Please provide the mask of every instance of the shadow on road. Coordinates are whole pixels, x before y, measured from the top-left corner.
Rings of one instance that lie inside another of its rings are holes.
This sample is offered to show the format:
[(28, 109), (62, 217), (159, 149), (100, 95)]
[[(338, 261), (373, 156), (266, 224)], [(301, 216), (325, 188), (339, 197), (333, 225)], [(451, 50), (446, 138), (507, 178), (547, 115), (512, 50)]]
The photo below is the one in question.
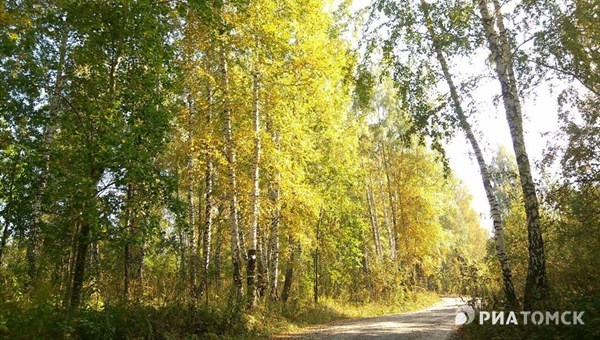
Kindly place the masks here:
[(310, 329), (300, 333), (275, 336), (273, 339), (368, 339), (372, 338), (383, 339), (446, 339), (450, 337), (456, 328), (454, 322), (457, 308), (465, 303), (458, 298), (443, 298), (441, 302), (427, 309), (415, 312), (370, 318), (345, 320), (335, 324), (323, 326), (317, 329)]

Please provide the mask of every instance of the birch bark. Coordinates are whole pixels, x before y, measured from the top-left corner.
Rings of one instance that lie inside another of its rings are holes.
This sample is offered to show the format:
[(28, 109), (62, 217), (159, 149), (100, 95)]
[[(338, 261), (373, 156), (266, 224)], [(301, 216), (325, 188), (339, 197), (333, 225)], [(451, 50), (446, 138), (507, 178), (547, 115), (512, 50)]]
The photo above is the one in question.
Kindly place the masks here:
[(229, 82), (228, 67), (225, 52), (221, 50), (221, 65), (222, 77), (223, 99), (223, 112), (225, 124), (226, 153), (228, 166), (230, 191), (229, 214), (229, 219), (231, 239), (232, 269), (234, 288), (238, 297), (243, 297), (243, 292), (241, 266), (240, 243), (239, 238), (240, 232), (238, 214), (238, 207), (236, 167), (236, 153), (234, 147), (232, 121), (232, 115), (230, 105)]
[[(546, 273), (544, 247), (539, 212), (539, 205), (532, 176), (530, 163), (524, 139), (522, 116), (522, 108), (512, 62), (512, 55), (508, 41), (507, 34), (498, 2), (494, 0), (494, 13), (490, 13), (486, 0), (474, 0), (474, 4), (478, 7), (496, 71), (501, 87), (506, 116), (510, 131), (518, 169), (527, 220), (527, 224), (529, 247), (528, 268), (524, 299), (525, 307), (529, 308), (548, 297), (548, 285)], [(494, 24), (498, 27), (498, 32)]]
[(260, 128), (260, 115), (258, 103), (259, 99), (259, 94), (258, 73), (255, 69), (253, 73), (253, 100), (252, 105), (253, 109), (254, 129), (254, 150), (252, 180), (253, 181), (252, 200), (252, 217), (251, 222), (250, 245), (248, 251), (247, 268), (248, 302), (250, 307), (255, 307), (257, 303), (256, 278), (257, 243), (258, 231), (259, 199), (260, 194), (259, 179), (260, 151), (261, 151)]
[(508, 260), (505, 247), (505, 240), (503, 228), (503, 221), (500, 211), (498, 202), (492, 187), (488, 169), (482, 151), (463, 110), (459, 95), (441, 47), (430, 16), (428, 4), (423, 0), (421, 0), (421, 8), (427, 23), (427, 28), (439, 63), (440, 63), (444, 77), (450, 89), (450, 93), (455, 112), (459, 119), (460, 125), (471, 146), (476, 157), (487, 199), (490, 206), (490, 211), (493, 223), (494, 237), (496, 256), (500, 264), (502, 272), (504, 292), (508, 303), (515, 306), (516, 298), (514, 287), (512, 280), (512, 274)]

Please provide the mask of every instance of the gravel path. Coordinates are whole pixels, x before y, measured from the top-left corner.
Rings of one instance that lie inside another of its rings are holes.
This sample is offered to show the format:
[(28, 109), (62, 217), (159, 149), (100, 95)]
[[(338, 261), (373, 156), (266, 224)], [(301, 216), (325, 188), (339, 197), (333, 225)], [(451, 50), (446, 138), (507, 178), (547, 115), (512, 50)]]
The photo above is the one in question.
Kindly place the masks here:
[(456, 328), (455, 323), (456, 309), (465, 303), (458, 298), (442, 298), (442, 301), (426, 309), (413, 312), (370, 318), (345, 320), (337, 323), (308, 329), (305, 332), (274, 337), (274, 339), (369, 339), (373, 338), (380, 339), (449, 339)]

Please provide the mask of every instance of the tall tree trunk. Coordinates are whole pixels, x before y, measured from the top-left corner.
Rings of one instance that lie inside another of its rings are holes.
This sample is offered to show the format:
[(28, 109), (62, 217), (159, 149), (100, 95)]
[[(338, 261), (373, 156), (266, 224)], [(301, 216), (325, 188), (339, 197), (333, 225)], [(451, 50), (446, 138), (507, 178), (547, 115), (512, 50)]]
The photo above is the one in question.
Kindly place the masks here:
[(277, 209), (274, 216), (271, 221), (271, 228), (269, 236), (269, 247), (270, 251), (269, 256), (269, 285), (268, 289), (270, 293), (271, 298), (276, 299), (278, 298), (279, 264), (279, 228), (281, 217), (281, 212), (279, 207)]
[(252, 179), (253, 183), (252, 198), (252, 214), (250, 240), (250, 246), (248, 250), (247, 265), (247, 277), (248, 299), (248, 303), (251, 308), (257, 305), (256, 278), (257, 241), (258, 233), (259, 198), (260, 194), (259, 177), (260, 153), (261, 150), (260, 129), (259, 94), (258, 73), (255, 69), (252, 76), (253, 90), (253, 99), (252, 103), (254, 118), (254, 151)]
[(369, 183), (366, 183), (366, 196), (369, 213), (373, 236), (375, 246), (376, 256), (378, 260), (382, 258), (383, 254), (382, 248), (379, 235), (379, 231), (377, 211), (376, 202), (374, 201), (374, 197), (373, 193)]
[(7, 243), (10, 232), (10, 224), (9, 222), (5, 220), (5, 222), (4, 226), (2, 230), (2, 233), (0, 241), (0, 267), (2, 264), (3, 256), (6, 244)]
[[(281, 172), (277, 171), (275, 178), (271, 183), (269, 190), (269, 197), (274, 208), (273, 214), (269, 228), (268, 248), (267, 255), (268, 270), (269, 288), (268, 286), (269, 293), (272, 299), (276, 299), (279, 297), (277, 289), (278, 289), (279, 273), (279, 226), (281, 222)], [(273, 139), (278, 153), (281, 148), (281, 136), (276, 132), (273, 133)]]
[(77, 243), (79, 234), (79, 230), (81, 223), (81, 218), (79, 217), (77, 221), (76, 228), (76, 232), (72, 233), (72, 235), (69, 241), (70, 245), (68, 252), (68, 256), (66, 260), (65, 267), (65, 275), (62, 277), (64, 285), (62, 306), (66, 309), (70, 307), (72, 291), (73, 282), (72, 277), (73, 279), (74, 266), (77, 249)]
[[(271, 219), (269, 235), (269, 254), (268, 259), (270, 275), (269, 276), (270, 281), (269, 286), (270, 295), (273, 299), (277, 299), (278, 295), (279, 258), (279, 230), (281, 218), (281, 208), (280, 204), (281, 188), (280, 184), (281, 180), (281, 173), (277, 172), (277, 179), (273, 189), (272, 185), (270, 196), (275, 208), (274, 216)], [(278, 152), (280, 147), (280, 136), (277, 133), (275, 137)]]
[[(206, 161), (205, 180), (205, 204), (204, 227), (202, 236), (203, 252), (202, 264), (203, 266), (203, 273), (202, 277), (201, 288), (208, 297), (208, 279), (211, 251), (211, 245), (213, 218), (213, 212), (214, 208), (213, 195), (214, 169), (212, 152), (213, 152), (211, 143), (209, 141), (205, 146), (205, 157)], [(207, 101), (208, 105), (207, 116), (207, 129), (211, 130), (212, 118), (213, 113), (212, 108), (212, 90), (210, 86), (207, 86)]]
[[(497, 1), (493, 1), (496, 8), (495, 15), (490, 14), (486, 0), (474, 0), (475, 4), (479, 9), (492, 56), (496, 67), (496, 71), (501, 87), (506, 116), (512, 139), (513, 148), (515, 153), (527, 219), (527, 223), (529, 246), (528, 270), (527, 275), (524, 300), (526, 308), (530, 308), (548, 297), (548, 285), (546, 273), (544, 247), (539, 212), (539, 206), (531, 171), (530, 163), (524, 139), (522, 116), (522, 110), (517, 83), (512, 64), (512, 55), (508, 41), (507, 33), (503, 23), (503, 18)], [(498, 33), (494, 25), (494, 20), (498, 27)]]
[[(186, 236), (184, 230), (184, 225), (178, 222), (177, 223), (176, 227), (178, 242), (179, 269), (180, 282), (186, 283), (187, 264), (186, 255)], [(179, 202), (181, 201), (181, 193), (180, 186), (176, 186), (176, 201)], [(181, 175), (179, 168), (175, 168), (175, 175), (178, 179)], [(184, 287), (180, 288), (185, 289), (185, 285)]]
[(59, 106), (60, 92), (63, 84), (63, 73), (65, 66), (67, 47), (67, 42), (69, 29), (65, 26), (63, 28), (59, 50), (59, 58), (55, 82), (53, 87), (49, 94), (49, 122), (44, 133), (43, 164), (41, 171), (39, 184), (35, 193), (32, 208), (32, 221), (29, 233), (26, 254), (28, 265), (28, 273), (29, 279), (32, 284), (36, 281), (37, 268), (36, 259), (38, 255), (39, 241), (39, 232), (41, 228), (42, 205), (48, 182), (50, 170), (50, 152), (51, 146), (57, 127), (55, 121)]
[[(144, 285), (143, 280), (144, 279), (143, 274), (144, 264), (143, 266), (145, 256), (146, 248), (145, 240), (143, 239), (138, 242), (134, 259), (133, 278), (135, 285), (134, 296), (138, 299), (143, 296), (143, 289)], [(137, 229), (135, 233), (139, 232)]]
[[(123, 292), (123, 301), (125, 304), (129, 301), (130, 285), (131, 255), (131, 239), (127, 238), (124, 247), (124, 261)], [(132, 190), (131, 183), (127, 188), (127, 209), (126, 216), (125, 229), (130, 232), (133, 216), (131, 205), (133, 195)]]
[(89, 236), (91, 228), (90, 224), (84, 221), (81, 227), (79, 235), (74, 266), (73, 278), (72, 282), (70, 308), (74, 310), (78, 308), (80, 303), (85, 271), (86, 260), (89, 241)]
[[(215, 283), (216, 288), (221, 286), (222, 272), (222, 258), (221, 253), (223, 242), (223, 232), (222, 227), (223, 223), (217, 223), (215, 233), (216, 231), (216, 236), (214, 254), (213, 259), (214, 257)], [(219, 208), (218, 210), (219, 218), (216, 220), (221, 220), (220, 216), (223, 209)]]
[(245, 231), (242, 226), (243, 222), (242, 212), (239, 208), (236, 217), (237, 215), (238, 222), (238, 226), (240, 226), (238, 229), (239, 249), (240, 259), (241, 266), (243, 266), (248, 263), (247, 262), (248, 260), (246, 244)]
[[(98, 193), (97, 186), (104, 172), (104, 168), (98, 165), (96, 159), (96, 155), (90, 151), (88, 155), (89, 171), (88, 178), (92, 184), (84, 198), (82, 214), (82, 222), (80, 232), (78, 236), (76, 250), (71, 293), (70, 309), (77, 309), (81, 301), (81, 294), (85, 277), (86, 262), (88, 250), (90, 243), (90, 233), (96, 220), (97, 209), (96, 204), (96, 197)], [(108, 77), (108, 97), (110, 103), (114, 104), (116, 100), (116, 76), (120, 66), (123, 40), (120, 40), (118, 48), (114, 49), (111, 59), (110, 67)], [(89, 151), (93, 145), (87, 145)]]
[(123, 281), (124, 279), (123, 290), (123, 303), (127, 304), (129, 300), (130, 286), (130, 279), (131, 257), (131, 245), (129, 241), (127, 241), (124, 247), (124, 274)]
[(281, 297), (283, 302), (287, 302), (289, 298), (294, 275), (294, 272), (297, 260), (296, 261), (296, 257), (301, 251), (301, 246), (299, 242), (294, 241), (294, 240), (290, 234), (289, 239), (289, 258), (287, 262), (287, 266), (285, 276)]
[(188, 95), (188, 147), (187, 174), (188, 178), (187, 189), (188, 217), (189, 229), (187, 234), (188, 250), (188, 255), (189, 261), (188, 265), (189, 271), (188, 275), (190, 296), (195, 296), (197, 292), (196, 281), (196, 269), (198, 260), (196, 246), (196, 212), (194, 198), (195, 194), (194, 193), (194, 158), (195, 154), (194, 149), (194, 131), (195, 119), (194, 101), (190, 95)]
[(388, 211), (388, 207), (386, 205), (385, 193), (385, 189), (384, 185), (382, 181), (381, 173), (381, 169), (379, 163), (379, 157), (378, 157), (378, 162), (377, 169), (378, 167), (377, 177), (378, 179), (380, 199), (382, 203), (382, 207), (384, 219), (385, 224), (387, 233), (391, 259), (395, 261), (397, 257), (396, 254), (396, 247), (395, 238), (390, 219)]
[(375, 221), (374, 228), (374, 233), (376, 240), (377, 252), (377, 256), (380, 261), (383, 257), (383, 247), (381, 243), (381, 236), (379, 227), (378, 210), (377, 202), (375, 194), (373, 192), (374, 184), (371, 176), (369, 176), (369, 181), (368, 190), (371, 197), (371, 202), (373, 207), (374, 223)]
[(398, 250), (398, 227), (397, 214), (393, 191), (391, 181), (389, 170), (389, 165), (384, 143), (380, 139), (380, 146), (382, 158), (383, 168), (384, 173), (386, 178), (387, 190), (392, 218), (392, 223), (393, 231), (392, 229), (393, 237), (394, 247), (396, 251), (396, 257)]
[(4, 225), (0, 241), (0, 267), (2, 264), (3, 256), (8, 239), (10, 235), (10, 220), (11, 210), (13, 203), (13, 195), (14, 183), (16, 175), (16, 170), (17, 166), (20, 161), (20, 153), (18, 153), (15, 160), (13, 160), (13, 164), (10, 176), (9, 188), (8, 197), (8, 201), (5, 208), (5, 213), (3, 217), (5, 225)]
[[(178, 247), (179, 255), (179, 267), (180, 282), (187, 283), (186, 276), (187, 271), (186, 248), (186, 236), (184, 230), (184, 226), (178, 223), (177, 228), (177, 234), (179, 241)], [(178, 203), (181, 198), (179, 185), (178, 187), (176, 195)], [(178, 175), (178, 171), (176, 171), (177, 177)], [(181, 288), (185, 289), (185, 286)]]
[(314, 252), (314, 280), (313, 284), (314, 302), (315, 304), (318, 303), (319, 293), (319, 256), (321, 233), (321, 223), (323, 216), (323, 208), (321, 208), (319, 215), (318, 221), (316, 227), (316, 244)]
[(367, 282), (367, 287), (369, 291), (372, 291), (372, 285), (370, 273), (369, 252), (367, 244), (366, 237), (363, 236), (361, 239), (362, 247), (362, 265), (363, 275), (364, 275)]
[(266, 230), (262, 231), (259, 224), (258, 234), (257, 257), (257, 268), (256, 284), (257, 294), (260, 299), (265, 296), (268, 288), (269, 278), (269, 273), (268, 271), (269, 267), (267, 255), (268, 236)]
[(144, 253), (144, 241), (139, 239), (140, 233), (135, 200), (136, 194), (135, 189), (135, 185), (130, 183), (127, 190), (127, 209), (125, 227), (127, 234), (127, 238), (124, 247), (124, 282), (123, 299), (126, 304), (132, 295), (136, 298), (140, 297), (142, 292), (142, 276)]
[(427, 21), (427, 27), (433, 44), (437, 59), (441, 66), (444, 77), (450, 89), (451, 98), (454, 105), (454, 110), (458, 117), (462, 129), (471, 145), (476, 157), (487, 199), (490, 206), (490, 211), (493, 223), (495, 247), (497, 257), (501, 267), (503, 280), (504, 291), (508, 304), (514, 306), (516, 303), (516, 297), (514, 287), (512, 280), (512, 275), (505, 248), (505, 241), (503, 229), (503, 221), (501, 216), (498, 202), (493, 190), (488, 169), (482, 152), (462, 107), (458, 91), (455, 85), (446, 60), (439, 43), (438, 38), (429, 13), (429, 5), (423, 0), (421, 0), (421, 7), (424, 15)]
[(103, 173), (103, 169), (92, 167), (90, 173), (90, 179), (93, 186), (88, 192), (86, 196), (82, 211), (81, 226), (77, 239), (75, 256), (71, 291), (70, 310), (78, 309), (81, 301), (81, 296), (85, 275), (87, 256), (90, 243), (90, 235), (93, 225), (97, 211), (95, 199), (97, 192), (96, 186)]
[(239, 227), (236, 167), (236, 153), (233, 138), (232, 115), (230, 106), (229, 89), (228, 69), (226, 55), (224, 48), (221, 52), (221, 63), (223, 95), (223, 112), (225, 124), (226, 151), (229, 174), (230, 195), (229, 214), (229, 219), (231, 238), (232, 270), (234, 289), (238, 298), (243, 297), (242, 275), (241, 270), (240, 237), (241, 228)]

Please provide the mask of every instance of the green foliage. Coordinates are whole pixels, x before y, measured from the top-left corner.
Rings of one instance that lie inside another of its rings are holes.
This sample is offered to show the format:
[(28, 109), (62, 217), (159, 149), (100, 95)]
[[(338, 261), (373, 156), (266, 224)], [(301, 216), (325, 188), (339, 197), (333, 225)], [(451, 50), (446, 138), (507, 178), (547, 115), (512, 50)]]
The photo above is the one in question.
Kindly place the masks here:
[(16, 339), (23, 338), (71, 338), (96, 339), (127, 338), (162, 338), (173, 339), (185, 337), (206, 337), (211, 335), (225, 338), (245, 336), (249, 337), (253, 333), (247, 329), (242, 311), (239, 307), (217, 308), (202, 306), (185, 308), (180, 305), (169, 305), (158, 308), (147, 306), (134, 305), (130, 306), (108, 306), (100, 310), (85, 309), (69, 314), (48, 304), (39, 304), (25, 310), (14, 304), (1, 303), (3, 313), (0, 320), (0, 336)]
[[(577, 181), (576, 178), (590, 178), (590, 171), (594, 167), (578, 167), (576, 171), (567, 164), (574, 162), (587, 163), (589, 159), (573, 150), (577, 148), (580, 138), (584, 139), (590, 137), (584, 133), (578, 135), (578, 141), (568, 144), (562, 156), (564, 180), (547, 183), (545, 187), (542, 216), (548, 265), (548, 276), (552, 285), (553, 298), (546, 302), (549, 310), (566, 311), (584, 311), (584, 325), (572, 326), (563, 325), (539, 326), (485, 326), (471, 325), (461, 328), (461, 336), (468, 339), (493, 336), (539, 338), (555, 337), (568, 338), (593, 337), (599, 335), (600, 329), (598, 303), (598, 280), (599, 274), (597, 267), (598, 213), (594, 208), (598, 201), (597, 181)], [(505, 220), (507, 251), (515, 278), (522, 278), (526, 276), (527, 268), (527, 238), (522, 229), (526, 222), (516, 179), (515, 162), (504, 150), (500, 150), (492, 165), (494, 179)], [(497, 310), (502, 308), (501, 299), (496, 294), (500, 291), (500, 287), (492, 287), (491, 291), (481, 295), (484, 301), (483, 310)], [(488, 251), (488, 266), (491, 270), (490, 274), (500, 280), (498, 264), (493, 255), (494, 250), (491, 246)], [(546, 163), (558, 156), (559, 149), (552, 148), (546, 156)], [(520, 293), (525, 289), (522, 280), (515, 280), (515, 287)], [(573, 130), (568, 128), (564, 130), (567, 141)]]

